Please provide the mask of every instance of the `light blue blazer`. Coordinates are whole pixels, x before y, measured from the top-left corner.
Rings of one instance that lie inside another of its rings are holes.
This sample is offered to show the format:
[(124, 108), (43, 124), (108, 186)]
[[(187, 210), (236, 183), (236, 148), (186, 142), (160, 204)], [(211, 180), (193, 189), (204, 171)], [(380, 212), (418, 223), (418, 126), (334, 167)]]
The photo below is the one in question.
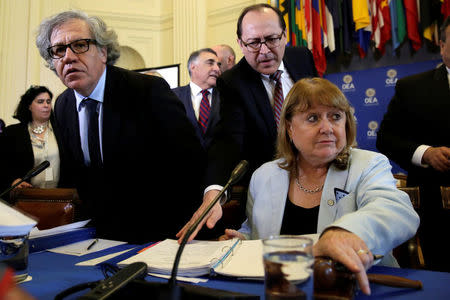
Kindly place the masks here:
[[(321, 198), (317, 228), (317, 233), (320, 234), (329, 227), (339, 227), (354, 233), (362, 239), (373, 253), (385, 255), (381, 265), (399, 266), (391, 253), (392, 249), (411, 238), (416, 232), (419, 225), (419, 217), (413, 208), (407, 194), (397, 189), (396, 182), (391, 172), (391, 166), (388, 160), (384, 155), (374, 152), (352, 148), (347, 170), (339, 170), (332, 164), (328, 171)], [(240, 232), (250, 239), (261, 239), (280, 234), (289, 185), (289, 172), (278, 167), (279, 159), (264, 164), (253, 173), (249, 188), (246, 212), (248, 218), (242, 225)], [(335, 197), (335, 187), (349, 193), (341, 199)]]

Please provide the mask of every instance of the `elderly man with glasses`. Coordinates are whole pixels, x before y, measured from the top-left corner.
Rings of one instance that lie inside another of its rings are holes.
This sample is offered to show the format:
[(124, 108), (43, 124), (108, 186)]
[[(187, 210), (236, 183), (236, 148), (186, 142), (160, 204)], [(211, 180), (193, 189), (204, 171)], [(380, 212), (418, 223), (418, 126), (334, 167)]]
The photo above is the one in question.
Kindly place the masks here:
[[(189, 211), (194, 208), (195, 199), (201, 199), (200, 180), (204, 171), (203, 150), (181, 103), (164, 80), (156, 76), (148, 76), (113, 66), (120, 54), (116, 34), (99, 18), (80, 11), (66, 11), (46, 19), (40, 24), (36, 42), (41, 55), (67, 88), (57, 99), (55, 105), (55, 116), (61, 135), (62, 146), (61, 157), (67, 167), (63, 172), (77, 188), (81, 199), (84, 217), (92, 219), (96, 229), (97, 237), (139, 243), (159, 240), (172, 237), (189, 215)], [(175, 179), (177, 189), (171, 188)]]
[[(182, 237), (186, 230), (194, 221), (219, 192), (219, 188), (225, 184), (234, 167), (242, 159), (249, 161), (249, 169), (246, 176), (241, 184), (247, 185), (253, 171), (264, 163), (273, 159), (275, 154), (275, 144), (279, 117), (283, 100), (295, 82), (302, 78), (318, 76), (311, 52), (305, 47), (286, 47), (287, 40), (286, 26), (282, 14), (278, 9), (266, 4), (257, 4), (245, 8), (238, 19), (237, 28), (237, 41), (244, 55), (237, 65), (222, 74), (217, 81), (217, 87), (221, 95), (221, 120), (218, 125), (217, 130), (208, 153), (208, 163), (205, 186), (207, 187), (202, 206), (197, 211), (186, 226), (177, 234)], [(211, 229), (222, 216), (222, 209), (218, 203), (207, 219), (207, 226)], [(245, 203), (241, 203), (241, 214), (244, 221), (244, 213)], [(196, 230), (191, 239), (197, 234)], [(199, 230), (204, 223), (200, 223)]]

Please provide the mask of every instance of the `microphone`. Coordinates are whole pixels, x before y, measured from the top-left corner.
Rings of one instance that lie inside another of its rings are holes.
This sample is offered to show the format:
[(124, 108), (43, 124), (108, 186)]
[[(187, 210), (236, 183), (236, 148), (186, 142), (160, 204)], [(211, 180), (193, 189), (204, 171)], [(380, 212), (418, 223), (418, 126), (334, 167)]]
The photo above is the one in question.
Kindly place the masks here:
[(169, 281), (169, 285), (175, 286), (178, 267), (182, 252), (189, 238), (195, 230), (200, 222), (202, 221), (212, 208), (219, 200), (230, 185), (234, 184), (239, 181), (246, 172), (248, 168), (248, 162), (242, 159), (232, 172), (230, 178), (226, 184), (219, 193), (214, 199), (208, 206), (200, 216), (188, 229), (180, 244), (177, 252), (175, 258), (172, 270), (171, 277)]
[(32, 169), (18, 182), (4, 191), (0, 194), (0, 198), (11, 191), (13, 189), (21, 183), (28, 180), (33, 177), (39, 174), (44, 170), (50, 165), (50, 162), (46, 160)]
[[(119, 274), (120, 272), (108, 279), (108, 294), (114, 293), (117, 298), (111, 296), (111, 299), (121, 299), (141, 297), (144, 293), (148, 298), (160, 300), (201, 299), (209, 300), (226, 299), (253, 300), (260, 299), (260, 296), (238, 292), (234, 292), (180, 283), (176, 284), (176, 277), (182, 252), (186, 244), (188, 239), (201, 221), (202, 221), (212, 208), (219, 200), (230, 185), (234, 184), (240, 180), (247, 170), (248, 166), (248, 162), (243, 160), (234, 169), (227, 183), (219, 193), (195, 222), (194, 224), (190, 226), (182, 240), (176, 254), (172, 270), (171, 278), (168, 283), (154, 282), (150, 282), (136, 279), (129, 281), (127, 274), (134, 274), (134, 267), (129, 266), (123, 269), (123, 274)], [(85, 299), (104, 299), (96, 293), (95, 298), (82, 298)], [(128, 285), (126, 287), (116, 290), (116, 286)], [(122, 284), (125, 280), (129, 283)], [(110, 288), (115, 290), (110, 292)]]
[(46, 160), (32, 169), (23, 177), (22, 181), (25, 181), (39, 174), (48, 167), (50, 166), (50, 162)]

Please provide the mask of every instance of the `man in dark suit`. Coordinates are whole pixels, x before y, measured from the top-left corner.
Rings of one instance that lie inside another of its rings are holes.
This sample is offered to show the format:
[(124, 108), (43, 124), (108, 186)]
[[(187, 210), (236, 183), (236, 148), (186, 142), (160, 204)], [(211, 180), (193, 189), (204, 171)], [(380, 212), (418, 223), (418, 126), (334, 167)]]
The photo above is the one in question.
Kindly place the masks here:
[(56, 119), (60, 129), (63, 148), (62, 158), (70, 164), (69, 172), (78, 189), (85, 213), (88, 217), (92, 218), (99, 237), (138, 243), (163, 239), (173, 235), (178, 227), (188, 219), (186, 214), (201, 196), (200, 181), (204, 167), (202, 155), (203, 150), (187, 117), (183, 106), (163, 79), (118, 68), (113, 66), (119, 55), (116, 34), (100, 19), (78, 11), (67, 11), (45, 20), (40, 25), (36, 43), (43, 58), (68, 88), (56, 99), (55, 110)]
[(211, 143), (214, 129), (220, 118), (219, 113), (220, 99), (219, 94), (216, 88), (216, 81), (220, 74), (220, 64), (216, 52), (208, 47), (192, 52), (188, 60), (188, 69), (190, 77), (190, 84), (176, 88), (172, 91), (177, 95), (184, 105), (186, 110), (186, 114), (196, 130), (197, 135), (205, 149), (208, 149)]
[(377, 148), (407, 171), (407, 186), (419, 186), (421, 201), (420, 206), (421, 225), (419, 229), (426, 267), (435, 270), (450, 271), (450, 260), (448, 255), (442, 255), (442, 230), (450, 229), (450, 213), (443, 209), (440, 192), (440, 186), (450, 186), (450, 123), (449, 119), (450, 105), (450, 16), (442, 25), (440, 33), (440, 46), (443, 63), (440, 67), (426, 72), (400, 79), (397, 83), (395, 94), (389, 105), (377, 135)]
[[(249, 162), (249, 169), (245, 178), (241, 184), (247, 185), (253, 171), (264, 163), (274, 159), (277, 130), (276, 115), (280, 113), (281, 104), (276, 100), (280, 98), (284, 99), (294, 83), (301, 78), (318, 76), (311, 52), (305, 48), (287, 48), (286, 26), (281, 11), (267, 4), (257, 4), (245, 8), (238, 19), (237, 28), (237, 41), (244, 55), (237, 65), (223, 74), (217, 81), (217, 86), (222, 98), (220, 111), (221, 117), (213, 142), (208, 152), (208, 166), (205, 178), (207, 187), (202, 206), (197, 211), (186, 226), (177, 235), (182, 236), (187, 228), (200, 214), (219, 192), (218, 188), (226, 183), (233, 169), (239, 161), (244, 159)], [(212, 228), (221, 217), (222, 211), (220, 205), (216, 205), (207, 219), (207, 227)], [(278, 71), (282, 71), (279, 78), (273, 77)], [(280, 83), (283, 89), (276, 89)], [(200, 223), (199, 230), (204, 223)], [(246, 203), (242, 203), (243, 209)]]

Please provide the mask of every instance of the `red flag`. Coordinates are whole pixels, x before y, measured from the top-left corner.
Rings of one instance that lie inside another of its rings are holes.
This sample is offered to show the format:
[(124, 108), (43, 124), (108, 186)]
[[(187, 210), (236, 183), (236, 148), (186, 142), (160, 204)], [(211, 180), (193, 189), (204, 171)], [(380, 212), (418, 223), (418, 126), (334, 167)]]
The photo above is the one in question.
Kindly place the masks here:
[(450, 15), (450, 0), (443, 0), (443, 2), (441, 8), (441, 12), (443, 16), (444, 20), (445, 19)]
[(377, 0), (376, 4), (379, 11), (381, 11), (381, 16), (383, 20), (383, 25), (380, 29), (380, 43), (378, 49), (382, 55), (383, 54), (385, 53), (385, 45), (391, 38), (391, 26), (390, 9), (388, 4), (388, 0)]
[(419, 33), (418, 24), (419, 20), (417, 4), (416, 0), (404, 0), (404, 4), (406, 16), (407, 26), (407, 34), (412, 44), (412, 48), (416, 51), (420, 49), (422, 45), (422, 41)]

